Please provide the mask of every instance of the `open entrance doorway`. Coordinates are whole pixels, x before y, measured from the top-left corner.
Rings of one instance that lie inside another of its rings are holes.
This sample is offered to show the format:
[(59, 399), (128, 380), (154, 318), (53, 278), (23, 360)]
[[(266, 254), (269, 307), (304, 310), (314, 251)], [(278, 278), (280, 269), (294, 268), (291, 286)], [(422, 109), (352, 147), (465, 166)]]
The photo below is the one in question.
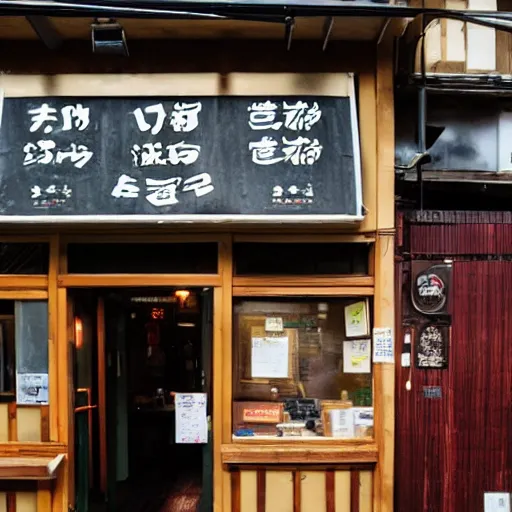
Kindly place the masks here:
[(211, 389), (213, 318), (213, 290), (204, 288), (173, 289), (169, 288), (70, 289), (70, 328), (74, 342), (74, 358), (75, 504), (77, 512), (210, 512), (213, 508), (213, 458), (211, 432), (208, 428), (208, 442), (204, 444), (182, 444), (176, 443), (174, 393), (206, 393), (208, 419), (212, 410)]

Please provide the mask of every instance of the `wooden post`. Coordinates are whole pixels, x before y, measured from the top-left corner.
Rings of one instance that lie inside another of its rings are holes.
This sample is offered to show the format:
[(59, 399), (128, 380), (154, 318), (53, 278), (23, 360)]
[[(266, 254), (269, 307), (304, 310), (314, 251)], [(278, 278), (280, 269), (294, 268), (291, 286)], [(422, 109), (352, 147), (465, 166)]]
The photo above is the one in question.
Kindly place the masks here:
[[(377, 233), (375, 245), (375, 293), (374, 297), (375, 319), (375, 327), (394, 327), (394, 184), (395, 180), (394, 163), (394, 109), (393, 92), (394, 56), (394, 39), (400, 27), (392, 21), (377, 48), (377, 61), (376, 86), (377, 108)], [(378, 364), (374, 365), (375, 407), (375, 437), (379, 452), (379, 456), (373, 479), (374, 495), (373, 512), (392, 512), (393, 508), (394, 435), (394, 387), (395, 377), (393, 364)]]

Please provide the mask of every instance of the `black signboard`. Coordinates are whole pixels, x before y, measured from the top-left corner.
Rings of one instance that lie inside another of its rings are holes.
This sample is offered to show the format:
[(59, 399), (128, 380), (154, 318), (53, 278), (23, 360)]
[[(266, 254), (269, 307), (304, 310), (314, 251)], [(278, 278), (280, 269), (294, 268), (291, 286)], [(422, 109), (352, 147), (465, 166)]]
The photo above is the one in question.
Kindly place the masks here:
[(362, 215), (361, 181), (357, 129), (353, 99), (346, 97), (293, 97), (78, 98), (74, 97), (12, 98), (4, 100), (0, 132), (0, 221), (81, 220), (107, 221), (121, 216), (121, 221), (156, 219), (179, 220), (229, 220), (304, 221), (315, 218), (338, 220), (360, 220)]

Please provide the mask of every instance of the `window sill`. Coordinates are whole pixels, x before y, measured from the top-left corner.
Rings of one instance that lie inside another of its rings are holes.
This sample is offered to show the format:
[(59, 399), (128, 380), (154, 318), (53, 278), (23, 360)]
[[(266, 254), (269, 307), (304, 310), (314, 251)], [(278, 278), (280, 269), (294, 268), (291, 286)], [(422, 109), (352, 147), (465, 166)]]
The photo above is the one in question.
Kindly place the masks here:
[(342, 444), (338, 439), (334, 445), (331, 438), (331, 443), (312, 443), (275, 440), (271, 443), (258, 443), (259, 439), (246, 442), (222, 445), (221, 451), (223, 464), (256, 464), (260, 463), (271, 464), (278, 464), (313, 463), (317, 464), (338, 463), (372, 464), (378, 461), (378, 451), (377, 446), (373, 440), (345, 440)]
[(0, 480), (51, 480), (55, 478), (57, 470), (64, 458), (64, 453), (55, 457), (0, 457)]

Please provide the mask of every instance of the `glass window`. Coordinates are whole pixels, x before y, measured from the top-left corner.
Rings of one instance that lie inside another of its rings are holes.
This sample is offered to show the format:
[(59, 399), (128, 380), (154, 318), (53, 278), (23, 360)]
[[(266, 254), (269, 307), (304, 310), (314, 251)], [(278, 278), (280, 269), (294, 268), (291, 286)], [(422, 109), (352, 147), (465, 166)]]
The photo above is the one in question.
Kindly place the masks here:
[(49, 245), (44, 243), (0, 243), (0, 274), (47, 274), (49, 266)]
[(48, 310), (47, 301), (36, 301), (24, 300), (18, 301), (0, 300), (0, 401), (12, 401), (16, 399), (19, 404), (40, 404), (48, 402)]
[(218, 243), (201, 243), (107, 243), (93, 244), (77, 243), (68, 245), (68, 273), (89, 273), (93, 274), (110, 273), (116, 274), (121, 273), (198, 273), (213, 274), (218, 272)]
[(268, 299), (242, 300), (235, 303), (234, 318), (233, 433), (235, 437), (278, 437), (310, 440), (330, 438), (364, 438), (373, 436), (372, 374), (370, 338), (371, 324), (369, 300), (360, 298), (316, 299)]
[(241, 276), (262, 275), (304, 275), (321, 274), (325, 275), (362, 274), (368, 274), (369, 252), (370, 245), (365, 243), (268, 243), (245, 242), (234, 244), (233, 248), (235, 275)]

